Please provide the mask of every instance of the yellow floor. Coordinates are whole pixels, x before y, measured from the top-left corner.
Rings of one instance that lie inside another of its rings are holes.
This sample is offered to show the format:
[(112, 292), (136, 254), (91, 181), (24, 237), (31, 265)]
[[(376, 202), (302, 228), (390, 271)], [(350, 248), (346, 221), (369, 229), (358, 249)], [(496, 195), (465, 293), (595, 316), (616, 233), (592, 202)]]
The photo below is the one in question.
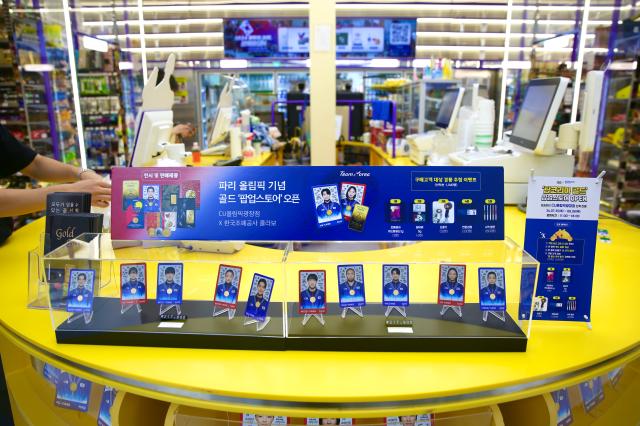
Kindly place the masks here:
[[(527, 353), (354, 353), (286, 352), (239, 351), (64, 345), (56, 345), (49, 311), (27, 309), (27, 252), (37, 246), (45, 222), (38, 221), (16, 232), (0, 250), (0, 266), (12, 276), (0, 282), (0, 331), (7, 341), (0, 350), (9, 344), (97, 383), (106, 384), (139, 395), (195, 407), (242, 412), (256, 406), (264, 406), (264, 400), (273, 401), (262, 412), (291, 416), (336, 415), (336, 403), (344, 404), (338, 409), (342, 416), (365, 417), (432, 411), (440, 412), (480, 407), (543, 394), (603, 373), (638, 356), (640, 337), (640, 311), (621, 302), (640, 298), (640, 286), (634, 285), (635, 263), (640, 256), (640, 230), (613, 219), (602, 219), (599, 227), (609, 231), (612, 243), (598, 242), (592, 310), (593, 329), (589, 331), (585, 325), (535, 323)], [(522, 245), (524, 233), (524, 215), (513, 208), (507, 208), (506, 234)]]

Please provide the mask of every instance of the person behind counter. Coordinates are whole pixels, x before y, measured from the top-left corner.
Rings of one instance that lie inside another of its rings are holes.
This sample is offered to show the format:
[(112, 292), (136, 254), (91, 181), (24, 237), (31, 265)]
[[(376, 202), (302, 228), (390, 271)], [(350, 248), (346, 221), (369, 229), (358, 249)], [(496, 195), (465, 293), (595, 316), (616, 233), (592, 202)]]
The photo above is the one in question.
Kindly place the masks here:
[(11, 217), (37, 212), (45, 208), (47, 194), (53, 192), (86, 192), (92, 194), (92, 205), (99, 207), (107, 207), (111, 199), (111, 184), (103, 180), (100, 175), (88, 169), (83, 169), (48, 158), (38, 154), (25, 144), (17, 140), (4, 126), (0, 125), (0, 178), (6, 178), (18, 172), (39, 181), (63, 184), (34, 189), (18, 189), (0, 188), (0, 244), (12, 233), (13, 225)]

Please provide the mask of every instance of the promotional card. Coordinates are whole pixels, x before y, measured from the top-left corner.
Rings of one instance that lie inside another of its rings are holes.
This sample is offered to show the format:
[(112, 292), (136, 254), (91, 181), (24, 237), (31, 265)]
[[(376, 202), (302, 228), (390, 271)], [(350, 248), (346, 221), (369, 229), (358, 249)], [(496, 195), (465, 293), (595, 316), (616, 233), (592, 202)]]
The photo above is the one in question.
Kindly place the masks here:
[(438, 304), (453, 306), (463, 306), (465, 298), (466, 266), (464, 265), (441, 264), (439, 268), (439, 281)]
[(604, 399), (604, 393), (602, 381), (601, 377), (598, 376), (590, 380), (580, 383), (579, 388), (584, 407), (586, 412), (589, 412)]
[(200, 196), (201, 192), (200, 187), (200, 180), (188, 180), (183, 182), (180, 186), (180, 195), (182, 198), (195, 199), (194, 203), (195, 209), (200, 209)]
[(85, 412), (87, 411), (91, 388), (91, 383), (88, 381), (65, 372), (61, 372), (56, 383), (56, 394), (55, 405), (59, 407)]
[(95, 280), (95, 270), (75, 269), (71, 269), (69, 273), (69, 283), (68, 285), (67, 312), (90, 312), (93, 308), (93, 304)]
[(255, 272), (252, 282), (245, 312), (245, 316), (261, 322), (266, 320), (269, 303), (275, 280), (272, 278), (256, 273)]
[(338, 265), (337, 269), (339, 288), (339, 302), (340, 308), (357, 307), (362, 307), (366, 305), (365, 291), (364, 274), (363, 265)]
[(284, 416), (271, 416), (255, 414), (248, 414), (243, 414), (242, 426), (285, 426), (288, 422), (288, 418)]
[(504, 268), (479, 268), (478, 271), (480, 302), (480, 309), (484, 311), (506, 311), (506, 293), (505, 272)]
[(356, 205), (363, 205), (366, 191), (366, 185), (358, 183), (348, 182), (342, 182), (340, 185), (340, 201), (342, 208), (342, 214), (345, 220), (350, 220)]
[(157, 280), (156, 304), (178, 305), (182, 304), (184, 278), (183, 271), (184, 267), (182, 263), (158, 263)]
[(350, 426), (356, 423), (354, 421), (352, 418), (305, 418), (305, 425), (312, 426), (323, 426), (327, 425), (338, 426)]
[(143, 208), (145, 213), (149, 213), (160, 212), (160, 186), (155, 184), (142, 184), (143, 202)]
[(188, 229), (196, 227), (196, 198), (178, 198), (177, 223), (177, 228), (184, 228)]
[(146, 263), (130, 263), (128, 264), (121, 264), (120, 268), (121, 302), (123, 304), (142, 304), (147, 302), (147, 294)]
[(241, 283), (242, 269), (241, 267), (221, 264), (218, 270), (218, 274), (216, 282), (216, 290), (214, 296), (214, 305), (225, 308), (236, 309), (240, 283)]
[(161, 208), (162, 212), (173, 213), (177, 212), (177, 205), (178, 199), (180, 195), (180, 185), (162, 185), (162, 197)]
[(386, 426), (432, 426), (432, 414), (424, 414), (422, 415), (408, 415), (402, 416), (386, 417)]
[(113, 404), (116, 394), (116, 390), (110, 387), (105, 386), (103, 392), (100, 405), (97, 422), (98, 426), (111, 426), (111, 408)]
[(42, 373), (46, 380), (50, 382), (51, 384), (55, 385), (57, 382), (58, 378), (60, 374), (60, 370), (57, 368), (47, 363), (44, 363)]
[(552, 396), (555, 403), (557, 414), (557, 426), (567, 426), (573, 423), (573, 419), (571, 410), (571, 406), (567, 389), (567, 388), (552, 392)]
[(50, 301), (52, 309), (57, 309), (66, 308), (67, 300), (65, 293), (65, 268), (53, 268), (47, 267), (46, 270), (47, 283), (49, 288)]
[(613, 388), (614, 387), (615, 388), (618, 383), (619, 382), (623, 372), (623, 368), (619, 367), (609, 372), (608, 375), (609, 380)]
[(313, 187), (313, 192), (317, 222), (319, 227), (335, 226), (340, 225), (343, 221), (342, 210), (339, 201), (339, 197), (338, 186), (334, 184), (330, 184)]
[(367, 216), (369, 212), (369, 207), (362, 205), (356, 205), (352, 213), (348, 227), (349, 230), (360, 232), (363, 232), (365, 225)]
[(299, 273), (299, 307), (298, 312), (301, 314), (324, 314), (327, 312), (326, 291), (326, 271), (322, 270), (301, 270)]
[(382, 272), (383, 294), (383, 306), (409, 306), (409, 265), (382, 265)]

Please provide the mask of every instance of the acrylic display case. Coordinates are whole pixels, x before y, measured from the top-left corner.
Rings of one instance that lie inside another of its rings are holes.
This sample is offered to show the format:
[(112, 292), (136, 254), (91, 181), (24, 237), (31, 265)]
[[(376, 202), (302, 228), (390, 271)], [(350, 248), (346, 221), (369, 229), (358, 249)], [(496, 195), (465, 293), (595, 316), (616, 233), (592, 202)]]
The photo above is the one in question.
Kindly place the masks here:
[[(160, 241), (144, 245), (139, 241), (112, 241), (109, 234), (84, 234), (42, 257), (31, 252), (29, 298), (31, 307), (49, 307), (58, 343), (245, 349), (363, 351), (525, 351), (530, 332), (532, 302), (538, 270), (538, 262), (513, 241), (395, 242), (288, 242), (266, 243)], [(182, 272), (175, 275), (175, 281), (181, 282), (182, 304), (157, 303), (158, 276), (163, 277), (163, 264), (182, 264)], [(228, 266), (241, 268), (240, 282), (235, 310), (213, 303), (218, 284)], [(266, 319), (245, 317), (247, 305), (258, 288), (258, 275), (267, 277), (264, 297), (269, 299)], [(83, 298), (93, 297), (92, 308), (79, 308), (76, 290), (79, 271), (95, 271), (95, 285)], [(121, 300), (121, 293), (129, 294), (130, 286), (121, 288), (131, 267), (139, 268), (143, 263), (146, 271), (135, 269), (136, 280), (146, 282), (145, 298), (137, 301)], [(351, 301), (345, 278), (350, 268), (364, 295), (366, 304)], [(316, 286), (325, 295), (306, 297), (307, 309), (300, 309), (310, 274), (315, 274)], [(497, 274), (498, 304), (485, 288), (490, 270)], [(404, 282), (399, 299), (391, 297), (394, 267), (403, 273), (394, 283)], [(448, 301), (448, 293), (447, 275), (451, 278), (456, 295)], [(388, 296), (383, 296), (385, 284), (389, 286)], [(401, 297), (408, 294), (408, 303)]]

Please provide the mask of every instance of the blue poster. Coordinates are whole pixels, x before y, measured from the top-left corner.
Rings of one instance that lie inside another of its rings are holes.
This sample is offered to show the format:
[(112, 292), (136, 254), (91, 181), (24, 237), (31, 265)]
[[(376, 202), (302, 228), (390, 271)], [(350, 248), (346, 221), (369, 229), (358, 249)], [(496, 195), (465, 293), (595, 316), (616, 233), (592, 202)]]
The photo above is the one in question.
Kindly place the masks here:
[[(298, 241), (345, 241), (504, 240), (504, 180), (502, 167), (337, 167), (257, 167), (113, 168), (112, 238), (126, 240), (170, 239), (185, 240)], [(168, 222), (160, 219), (176, 213), (170, 203), (153, 202), (154, 212), (142, 215), (125, 200), (137, 188), (145, 188), (153, 194), (162, 194), (174, 188), (183, 188), (189, 182), (190, 191), (179, 191), (177, 199), (177, 220)], [(346, 205), (344, 190), (354, 187), (356, 194)], [(351, 211), (367, 211), (351, 220)], [(358, 188), (366, 189), (366, 197), (358, 195)]]
[(535, 177), (529, 184), (527, 215), (525, 237), (525, 249), (540, 262), (536, 293), (533, 299), (533, 319), (589, 322), (591, 305), (593, 274), (601, 187), (601, 180), (593, 178), (571, 178)]
[(557, 426), (567, 426), (573, 423), (573, 419), (571, 410), (571, 406), (567, 389), (565, 388), (556, 391), (551, 393), (556, 406), (557, 412)]
[(61, 372), (56, 383), (56, 396), (55, 405), (59, 407), (85, 412), (88, 410), (88, 405), (91, 387), (91, 383), (89, 381), (85, 380), (66, 372)]

